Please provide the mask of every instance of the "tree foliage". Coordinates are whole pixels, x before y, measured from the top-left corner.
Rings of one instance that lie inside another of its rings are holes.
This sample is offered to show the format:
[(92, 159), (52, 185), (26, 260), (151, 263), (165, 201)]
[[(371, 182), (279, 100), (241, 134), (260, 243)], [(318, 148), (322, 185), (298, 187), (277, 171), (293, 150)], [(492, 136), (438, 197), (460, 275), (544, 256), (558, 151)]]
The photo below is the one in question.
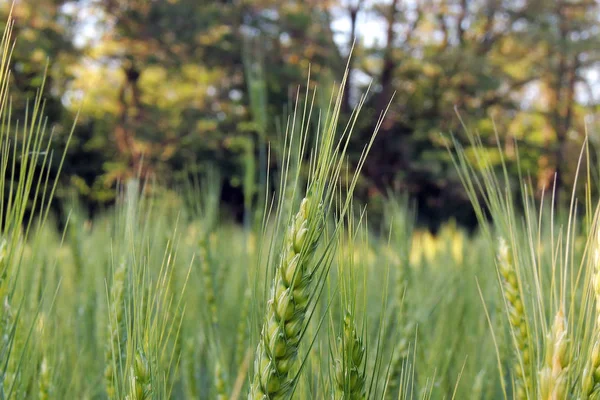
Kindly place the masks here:
[[(275, 170), (277, 149), (298, 85), (306, 81), (309, 68), (314, 82), (327, 87), (349, 67), (343, 110), (348, 119), (361, 91), (371, 87), (364, 118), (349, 154), (354, 160), (377, 116), (389, 105), (388, 113), (358, 191), (367, 197), (379, 196), (389, 190), (402, 191), (415, 197), (432, 222), (457, 214), (466, 197), (457, 183), (446, 149), (450, 133), (467, 147), (465, 129), (479, 132), (485, 145), (502, 148), (507, 159), (515, 159), (518, 139), (521, 166), (541, 191), (556, 184), (558, 189), (574, 181), (578, 153), (586, 136), (585, 116), (595, 113), (600, 22), (597, 3), (590, 0), (529, 1), (477, 0), (330, 0), (326, 1), (272, 0), (165, 0), (40, 0), (35, 3), (18, 2), (13, 12), (18, 39), (14, 52), (15, 107), (23, 107), (39, 85), (49, 59), (45, 90), (46, 112), (59, 140), (67, 135), (65, 129), (79, 112), (79, 121), (64, 173), (90, 205), (112, 202), (115, 185), (131, 176), (156, 177), (159, 183), (167, 185), (205, 169), (216, 167), (224, 178), (223, 198), (235, 208), (242, 205), (242, 187), (266, 178), (258, 176), (268, 161)], [(5, 2), (1, 8), (6, 15), (11, 6)], [(326, 108), (328, 99), (316, 98)], [(270, 147), (274, 157), (266, 157)], [(347, 61), (353, 43), (353, 56)]]

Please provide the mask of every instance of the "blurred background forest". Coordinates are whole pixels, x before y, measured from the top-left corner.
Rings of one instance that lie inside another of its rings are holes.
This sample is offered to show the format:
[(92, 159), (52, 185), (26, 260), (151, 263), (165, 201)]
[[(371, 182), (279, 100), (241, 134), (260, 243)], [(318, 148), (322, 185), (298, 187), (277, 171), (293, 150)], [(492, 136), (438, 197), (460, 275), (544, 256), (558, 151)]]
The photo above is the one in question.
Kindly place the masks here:
[[(518, 146), (522, 171), (540, 192), (556, 183), (559, 191), (571, 191), (580, 150), (588, 131), (592, 147), (600, 140), (597, 127), (600, 81), (600, 6), (592, 0), (67, 0), (19, 0), (14, 9), (16, 44), (13, 56), (13, 115), (23, 115), (27, 99), (34, 96), (48, 67), (44, 91), (48, 121), (58, 146), (66, 140), (76, 114), (80, 113), (62, 175), (62, 198), (76, 194), (91, 213), (113, 204), (117, 183), (137, 174), (155, 178), (160, 187), (175, 187), (181, 181), (213, 169), (223, 178), (222, 198), (236, 218), (242, 218), (245, 203), (255, 201), (267, 167), (276, 176), (278, 152), (298, 87), (305, 84), (310, 64), (311, 78), (319, 88), (318, 106), (327, 106), (329, 88), (343, 77), (354, 36), (356, 40), (343, 102), (343, 113), (348, 119), (362, 92), (371, 87), (352, 140), (349, 159), (357, 160), (374, 127), (377, 117), (395, 95), (367, 163), (357, 192), (375, 208), (389, 191), (406, 194), (416, 201), (422, 222), (433, 226), (451, 217), (469, 225), (473, 220), (471, 207), (451, 163), (443, 134), (453, 134), (468, 148), (464, 127), (481, 135), (484, 145), (495, 151), (499, 145), (508, 161), (515, 160)], [(10, 9), (10, 0), (0, 0), (4, 21)], [(509, 171), (517, 179), (517, 167)]]

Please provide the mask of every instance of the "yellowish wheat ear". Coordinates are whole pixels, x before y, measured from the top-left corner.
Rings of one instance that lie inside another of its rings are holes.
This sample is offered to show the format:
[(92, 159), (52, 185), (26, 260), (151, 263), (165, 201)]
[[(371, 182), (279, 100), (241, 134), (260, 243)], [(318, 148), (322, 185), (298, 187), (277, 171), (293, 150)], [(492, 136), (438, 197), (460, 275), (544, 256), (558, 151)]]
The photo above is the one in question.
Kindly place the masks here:
[(38, 395), (40, 400), (47, 400), (51, 398), (52, 391), (50, 375), (50, 370), (48, 366), (47, 358), (44, 356), (40, 364), (39, 372)]
[(552, 327), (546, 338), (546, 351), (544, 364), (540, 372), (540, 391), (541, 399), (546, 400), (557, 400), (566, 398), (568, 388), (567, 385), (568, 353), (567, 354), (568, 347), (567, 324), (562, 307), (556, 314)]
[(593, 293), (596, 303), (596, 318), (593, 330), (592, 345), (591, 352), (582, 373), (581, 384), (582, 398), (587, 399), (596, 398), (600, 397), (600, 229), (596, 230), (596, 240), (594, 247), (592, 260), (593, 266), (593, 273), (591, 281)]
[(524, 311), (524, 304), (522, 299), (517, 275), (510, 250), (505, 240), (500, 237), (498, 252), (498, 267), (502, 281), (503, 292), (506, 302), (509, 321), (514, 340), (515, 352), (516, 359), (514, 363), (515, 379), (515, 384), (514, 391), (516, 399), (527, 399), (531, 392), (531, 382), (530, 365), (532, 357), (529, 341), (529, 330)]
[(225, 378), (225, 372), (223, 369), (221, 362), (217, 360), (215, 363), (216, 364), (215, 369), (215, 382), (216, 400), (227, 400), (228, 397), (227, 394)]

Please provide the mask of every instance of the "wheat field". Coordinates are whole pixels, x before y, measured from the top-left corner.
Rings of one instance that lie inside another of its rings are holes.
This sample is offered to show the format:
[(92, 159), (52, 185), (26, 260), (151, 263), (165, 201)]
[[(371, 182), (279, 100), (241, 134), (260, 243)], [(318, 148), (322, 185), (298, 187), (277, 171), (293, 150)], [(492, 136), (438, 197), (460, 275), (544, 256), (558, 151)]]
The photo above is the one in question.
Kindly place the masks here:
[[(412, 204), (399, 193), (386, 199), (382, 224), (369, 224), (368, 204), (358, 204), (353, 195), (368, 150), (377, 133), (377, 127), (360, 160), (349, 172), (346, 150), (354, 123), (360, 119), (361, 100), (349, 123), (339, 119), (344, 80), (331, 94), (329, 106), (318, 110), (310, 90), (298, 97), (296, 113), (290, 116), (285, 142), (277, 154), (282, 173), (271, 179), (273, 186), (253, 205), (246, 225), (234, 224), (219, 204), (221, 181), (216, 171), (173, 190), (135, 179), (120, 184), (117, 205), (89, 219), (75, 200), (68, 205), (68, 223), (59, 229), (49, 205), (59, 187), (47, 180), (48, 171), (60, 169), (66, 148), (52, 148), (51, 131), (44, 126), (43, 98), (33, 100), (27, 115), (12, 115), (10, 99), (10, 52), (12, 40), (9, 28), (3, 35), (0, 69), (0, 192), (5, 193), (0, 210), (0, 399), (420, 399), (600, 399), (600, 231), (597, 225), (597, 200), (573, 198), (570, 208), (554, 209), (550, 198), (540, 202), (525, 182), (522, 198), (512, 198), (507, 177), (495, 172), (485, 151), (466, 152), (448, 137), (449, 149), (481, 223), (474, 233), (447, 222), (435, 235), (416, 226)], [(477, 136), (470, 136), (477, 150)]]

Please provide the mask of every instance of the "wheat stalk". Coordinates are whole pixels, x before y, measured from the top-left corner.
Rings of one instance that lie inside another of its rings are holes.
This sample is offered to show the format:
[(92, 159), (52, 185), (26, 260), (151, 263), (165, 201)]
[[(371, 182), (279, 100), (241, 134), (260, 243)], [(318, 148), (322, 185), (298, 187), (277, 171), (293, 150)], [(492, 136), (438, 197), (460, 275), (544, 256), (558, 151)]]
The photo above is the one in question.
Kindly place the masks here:
[(398, 336), (391, 363), (390, 374), (390, 389), (387, 393), (387, 398), (393, 398), (399, 389), (403, 374), (403, 369), (409, 356), (411, 335), (413, 335), (416, 327), (414, 321), (407, 318), (406, 306), (406, 295), (408, 288), (408, 265), (399, 263), (396, 269), (397, 273), (396, 286), (396, 290), (397, 296), (396, 300), (397, 310), (397, 332)]
[(123, 303), (124, 301), (125, 277), (126, 273), (125, 263), (121, 262), (114, 272), (110, 296), (109, 313), (108, 325), (109, 327), (109, 338), (105, 356), (106, 360), (106, 366), (104, 374), (106, 391), (109, 398), (115, 398), (116, 394), (116, 378), (118, 371), (115, 371), (115, 367), (120, 365), (122, 349), (124, 344), (124, 340), (122, 336), (124, 331), (123, 321), (124, 307)]
[(207, 236), (206, 234), (201, 237), (199, 244), (198, 254), (204, 283), (204, 290), (205, 300), (209, 310), (210, 321), (214, 325), (218, 325), (217, 306), (213, 280), (208, 251), (209, 245)]
[(181, 362), (181, 374), (183, 375), (185, 391), (188, 398), (197, 398), (197, 378), (196, 367), (197, 351), (196, 340), (189, 338), (184, 343), (184, 349)]
[(486, 374), (486, 373), (485, 369), (483, 369), (479, 371), (475, 377), (472, 388), (472, 399), (477, 400), (482, 399), (482, 397), (484, 390), (484, 385)]
[(293, 390), (294, 380), (290, 373), (296, 365), (298, 349), (305, 323), (306, 313), (311, 293), (311, 286), (314, 276), (308, 266), (314, 254), (318, 238), (321, 234), (323, 213), (321, 204), (314, 198), (308, 196), (302, 200), (299, 210), (286, 232), (282, 251), (270, 297), (267, 303), (267, 313), (257, 350), (255, 361), (255, 371), (250, 390), (249, 399), (278, 399), (288, 397)]
[(243, 299), (243, 304), (241, 312), (238, 321), (236, 343), (235, 363), (239, 365), (243, 360), (247, 351), (247, 347), (246, 343), (248, 334), (248, 319), (250, 312), (251, 296), (251, 292), (248, 286), (244, 292)]
[[(11, 334), (15, 322), (9, 296), (9, 291), (7, 279), (7, 242), (3, 238), (0, 242), (0, 308), (2, 312), (0, 319), (0, 334), (2, 339), (1, 343), (0, 354), (5, 357), (9, 357), (13, 343), (13, 334)], [(6, 392), (10, 391), (14, 379), (14, 375), (10, 369), (12, 360), (8, 360), (8, 369), (0, 373), (0, 390), (3, 399)], [(7, 360), (0, 359), (3, 365)]]

